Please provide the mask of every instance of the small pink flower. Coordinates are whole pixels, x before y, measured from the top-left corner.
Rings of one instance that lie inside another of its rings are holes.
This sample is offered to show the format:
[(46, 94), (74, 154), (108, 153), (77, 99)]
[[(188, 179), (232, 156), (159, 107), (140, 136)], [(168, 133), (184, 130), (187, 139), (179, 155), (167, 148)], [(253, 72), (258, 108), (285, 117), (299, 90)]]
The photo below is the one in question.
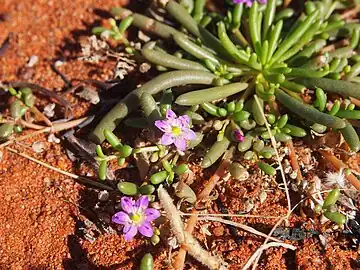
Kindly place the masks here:
[[(238, 4), (244, 3), (247, 7), (251, 7), (254, 1), (257, 1), (255, 0), (233, 0), (233, 3)], [(267, 2), (267, 0), (256, 0), (261, 4), (266, 4)]]
[(147, 237), (152, 237), (154, 232), (152, 227), (150, 223), (159, 217), (160, 217), (160, 212), (157, 210), (152, 208), (148, 208), (149, 202), (147, 196), (142, 196), (135, 202), (132, 198), (128, 197), (121, 197), (121, 206), (123, 211), (118, 212), (112, 216), (112, 222), (119, 224), (124, 225), (123, 232), (125, 241), (129, 241), (134, 238), (138, 231), (143, 235)]
[(195, 132), (190, 129), (190, 120), (189, 116), (185, 115), (177, 117), (175, 113), (170, 109), (167, 112), (165, 120), (159, 120), (155, 121), (155, 126), (160, 129), (164, 133), (161, 139), (161, 145), (169, 145), (174, 144), (179, 150), (184, 151), (187, 146), (187, 142), (196, 138)]
[(244, 136), (243, 132), (239, 129), (235, 130), (233, 132), (233, 138), (238, 142), (242, 142), (244, 140)]

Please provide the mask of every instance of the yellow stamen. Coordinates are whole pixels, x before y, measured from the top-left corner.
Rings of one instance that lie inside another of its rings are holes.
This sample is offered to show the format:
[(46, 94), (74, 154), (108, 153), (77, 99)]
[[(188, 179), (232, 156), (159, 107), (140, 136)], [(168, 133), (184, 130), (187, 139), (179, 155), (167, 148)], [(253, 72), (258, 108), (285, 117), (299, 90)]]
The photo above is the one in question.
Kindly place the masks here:
[(139, 223), (141, 222), (143, 217), (142, 216), (140, 213), (137, 213), (131, 216), (131, 220), (135, 223)]
[(172, 126), (172, 131), (173, 135), (178, 136), (181, 134), (181, 128), (174, 126), (173, 128)]

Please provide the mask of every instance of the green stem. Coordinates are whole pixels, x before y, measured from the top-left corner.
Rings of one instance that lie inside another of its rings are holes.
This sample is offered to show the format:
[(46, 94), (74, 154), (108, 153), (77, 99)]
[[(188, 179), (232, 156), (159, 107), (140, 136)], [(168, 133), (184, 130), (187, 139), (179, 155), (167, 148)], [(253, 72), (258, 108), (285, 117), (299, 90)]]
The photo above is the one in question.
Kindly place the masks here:
[(136, 154), (147, 152), (155, 152), (159, 151), (159, 148), (156, 146), (148, 146), (150, 147), (146, 147), (138, 148), (134, 149), (133, 153)]
[(318, 123), (328, 127), (339, 129), (344, 128), (347, 124), (341, 119), (321, 112), (309, 105), (305, 104), (300, 101), (293, 98), (278, 88), (275, 92), (276, 97), (279, 102), (288, 109), (299, 116), (309, 121), (314, 123)]
[(117, 8), (112, 8), (110, 12), (115, 18), (124, 19), (128, 17), (128, 16), (132, 16), (133, 20), (132, 25), (133, 25), (142, 30), (148, 32), (152, 33), (159, 36), (160, 37), (166, 39), (170, 39), (172, 35), (179, 32), (174, 28), (150, 18), (137, 13), (133, 13), (133, 12), (127, 9), (120, 7), (115, 7)]
[(295, 81), (311, 89), (315, 89), (317, 86), (327, 92), (335, 93), (341, 95), (345, 97), (353, 97), (359, 99), (360, 99), (360, 86), (359, 84), (343, 81), (336, 80), (325, 78), (299, 78)]
[(188, 70), (209, 71), (204, 66), (196, 62), (184, 59), (179, 58), (166, 53), (159, 52), (154, 50), (147, 49), (143, 49), (142, 54), (145, 58), (147, 60), (154, 64), (178, 70)]

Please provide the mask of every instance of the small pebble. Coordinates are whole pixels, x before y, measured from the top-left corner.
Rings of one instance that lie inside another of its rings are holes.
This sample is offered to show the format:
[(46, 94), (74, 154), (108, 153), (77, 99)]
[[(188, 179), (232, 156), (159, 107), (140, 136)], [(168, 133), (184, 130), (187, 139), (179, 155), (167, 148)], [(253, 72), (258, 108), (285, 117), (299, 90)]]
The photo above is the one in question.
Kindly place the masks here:
[(100, 191), (98, 194), (98, 197), (99, 201), (103, 201), (104, 202), (108, 200), (109, 198), (109, 192), (105, 190), (104, 191)]
[(39, 59), (38, 56), (34, 55), (32, 55), (29, 59), (29, 60), (26, 66), (31, 68), (32, 67), (36, 65)]
[(32, 144), (32, 148), (35, 153), (40, 153), (44, 151), (45, 146), (43, 142), (35, 142)]
[(55, 112), (54, 110), (56, 105), (53, 103), (51, 103), (45, 106), (43, 111), (44, 115), (50, 118), (52, 118), (54, 116)]
[(146, 63), (142, 63), (139, 68), (139, 70), (141, 73), (145, 73), (149, 71), (151, 67), (151, 66), (150, 64), (145, 62)]
[(59, 60), (57, 60), (54, 64), (55, 67), (59, 67), (63, 65), (65, 63), (63, 61)]
[(224, 228), (221, 226), (214, 228), (213, 232), (214, 236), (218, 237), (223, 236), (224, 232)]
[(47, 188), (51, 188), (49, 187), (53, 186), (54, 183), (53, 180), (47, 177), (45, 178), (44, 179), (44, 183)]
[(60, 139), (55, 136), (54, 134), (50, 134), (48, 137), (48, 142), (52, 143), (56, 143), (56, 144), (60, 143)]
[(138, 32), (138, 38), (146, 43), (147, 41), (148, 43), (151, 39), (150, 37), (145, 34), (145, 33), (140, 30)]
[(320, 234), (319, 237), (320, 242), (324, 249), (326, 248), (327, 244), (327, 240), (325, 236)]
[(100, 102), (100, 98), (98, 92), (89, 88), (85, 88), (80, 92), (76, 94), (76, 95), (85, 100), (90, 102), (90, 103), (95, 105), (99, 103)]
[(263, 191), (261, 192), (259, 198), (260, 196), (260, 200), (261, 204), (264, 203), (267, 197), (267, 195), (266, 191)]

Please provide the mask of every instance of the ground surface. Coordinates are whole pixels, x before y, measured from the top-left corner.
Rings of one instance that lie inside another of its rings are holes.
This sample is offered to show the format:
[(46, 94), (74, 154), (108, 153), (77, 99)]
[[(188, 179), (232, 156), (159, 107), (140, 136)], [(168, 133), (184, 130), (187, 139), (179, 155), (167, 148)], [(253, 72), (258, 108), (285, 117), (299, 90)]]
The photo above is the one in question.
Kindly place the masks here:
[[(140, 239), (126, 244), (120, 235), (108, 234), (101, 235), (93, 242), (81, 238), (77, 229), (84, 219), (79, 205), (85, 197), (89, 199), (92, 195), (81, 186), (68, 177), (63, 176), (5, 150), (0, 148), (2, 155), (0, 162), (0, 269), (137, 269), (139, 260), (145, 252), (149, 251), (150, 245)], [(97, 1), (93, 0), (21, 1), (0, 0), (0, 44), (13, 32), (9, 47), (0, 58), (0, 81), (26, 80), (60, 92), (65, 83), (52, 71), (50, 64), (59, 59), (65, 62), (59, 69), (71, 79), (86, 79), (90, 78), (103, 80), (111, 78), (113, 66), (101, 65), (89, 65), (78, 59), (79, 53), (79, 39), (88, 35), (92, 25), (98, 23), (109, 8), (122, 3), (112, 0)], [(259, 265), (261, 269), (343, 269), (356, 269), (357, 252), (349, 248), (348, 240), (336, 234), (328, 236), (328, 245), (324, 249), (315, 236), (298, 242), (288, 242), (299, 247), (294, 253), (281, 248), (268, 249)], [(222, 184), (221, 190), (226, 192), (227, 196), (219, 196), (223, 203), (232, 212), (243, 212), (249, 199), (256, 197), (252, 214), (280, 216), (286, 212), (286, 203), (283, 192), (273, 184), (269, 184), (267, 198), (263, 204), (259, 203), (258, 184), (262, 179), (255, 174), (245, 183), (230, 181)], [(202, 228), (206, 228), (210, 235), (206, 236), (206, 230), (200, 230), (195, 234), (202, 243), (229, 262), (232, 269), (239, 269), (264, 240), (241, 231), (237, 243), (227, 227), (217, 223), (202, 222)], [(65, 154), (61, 144), (49, 143), (46, 136), (38, 136), (13, 147), (19, 150), (66, 171), (75, 171), (73, 164)], [(271, 219), (238, 219), (233, 221), (248, 223), (267, 234), (276, 221)], [(156, 261), (156, 269), (166, 267), (169, 249), (160, 243), (160, 248), (151, 248)], [(317, 226), (317, 221), (313, 224), (309, 219), (305, 220), (294, 214), (290, 220), (290, 226), (295, 227), (313, 228)], [(77, 99), (70, 97), (76, 116), (81, 116), (87, 107)], [(31, 147), (32, 142), (43, 141), (46, 149), (41, 153), (34, 153)], [(33, 54), (39, 57), (38, 63), (31, 69), (23, 68)], [(190, 260), (187, 268), (202, 269), (199, 265)], [(198, 178), (199, 187), (208, 174)], [(214, 203), (210, 208), (215, 212), (218, 208)]]

